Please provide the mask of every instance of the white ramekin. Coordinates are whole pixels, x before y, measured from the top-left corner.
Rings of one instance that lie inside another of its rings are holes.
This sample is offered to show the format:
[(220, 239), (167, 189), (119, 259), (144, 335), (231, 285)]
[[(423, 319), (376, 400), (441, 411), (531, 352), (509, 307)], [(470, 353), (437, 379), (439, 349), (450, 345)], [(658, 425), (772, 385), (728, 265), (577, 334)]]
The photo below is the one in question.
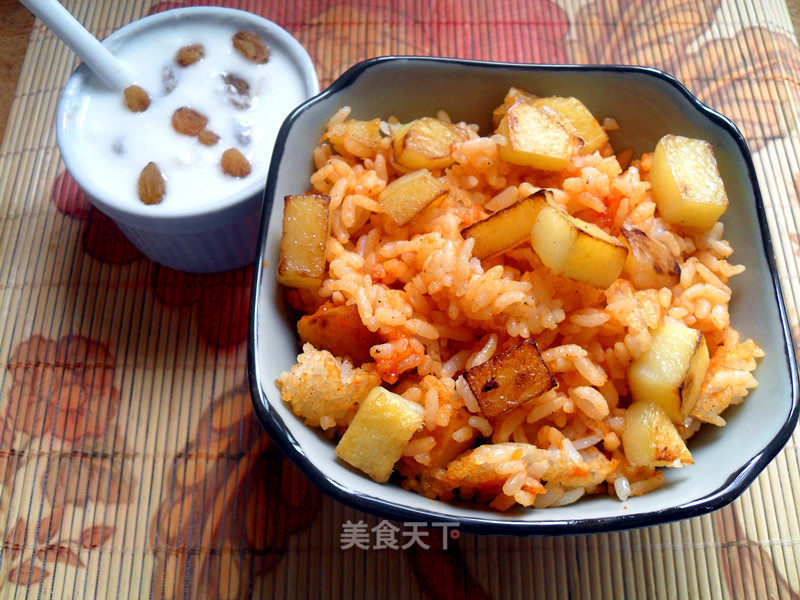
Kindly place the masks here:
[[(67, 168), (94, 206), (111, 218), (138, 249), (147, 257), (170, 268), (195, 273), (218, 272), (241, 267), (254, 261), (259, 229), (263, 193), (267, 176), (266, 170), (250, 186), (236, 194), (214, 200), (192, 208), (159, 209), (143, 204), (134, 206), (126, 205), (104, 194), (93, 179), (91, 171), (78, 159), (75, 144), (78, 139), (76, 111), (84, 86), (95, 77), (85, 65), (81, 63), (69, 79), (59, 101), (56, 125), (57, 142)], [(319, 85), (312, 61), (300, 43), (281, 27), (259, 16), (243, 11), (219, 7), (187, 7), (155, 14), (128, 24), (102, 41), (113, 53), (131, 39), (146, 35), (157, 28), (170, 27), (186, 22), (207, 21), (211, 27), (216, 23), (225, 22), (257, 32), (268, 44), (273, 52), (282, 51), (296, 67), (294, 73), (303, 86), (307, 98), (319, 92)], [(102, 158), (96, 168), (103, 168)], [(282, 121), (284, 115), (275, 115)]]

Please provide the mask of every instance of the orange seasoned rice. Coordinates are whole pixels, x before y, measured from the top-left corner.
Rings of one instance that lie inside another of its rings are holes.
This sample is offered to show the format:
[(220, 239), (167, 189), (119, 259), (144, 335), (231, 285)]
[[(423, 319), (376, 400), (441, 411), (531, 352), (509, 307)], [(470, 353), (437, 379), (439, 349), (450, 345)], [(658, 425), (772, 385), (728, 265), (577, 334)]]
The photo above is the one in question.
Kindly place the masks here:
[[(313, 154), (315, 169), (309, 191), (330, 196), (330, 237), (326, 249), (327, 274), (318, 292), (291, 290), (287, 294), (294, 308), (310, 315), (323, 303), (355, 306), (364, 326), (383, 340), (369, 350), (373, 361), (359, 366), (306, 343), (297, 366), (277, 379), (284, 398), (310, 425), (343, 433), (370, 385), (380, 384), (422, 407), (425, 423), (410, 441), (397, 465), (401, 486), (432, 498), (473, 500), (503, 510), (518, 505), (540, 508), (571, 503), (586, 495), (605, 493), (624, 499), (657, 489), (665, 479), (658, 468), (629, 466), (620, 442), (629, 402), (627, 367), (651, 345), (651, 331), (670, 317), (704, 333), (712, 360), (695, 409), (678, 430), (687, 439), (704, 423), (724, 426), (723, 410), (740, 401), (757, 385), (752, 373), (762, 352), (752, 340), (741, 341), (729, 322), (730, 278), (744, 269), (727, 261), (733, 250), (724, 237), (721, 222), (703, 234), (685, 231), (660, 219), (647, 178), (653, 155), (647, 154), (622, 168), (610, 145), (588, 156), (575, 156), (566, 170), (551, 174), (509, 164), (497, 154), (502, 136), (478, 134), (478, 126), (460, 123), (469, 138), (452, 146), (453, 165), (432, 172), (449, 192), (443, 201), (430, 206), (401, 228), (383, 213), (378, 197), (388, 183), (408, 171), (394, 161), (391, 133), (398, 121), (380, 122), (378, 143), (371, 146), (347, 139), (334, 150), (325, 137)], [(604, 291), (557, 275), (544, 266), (528, 243), (483, 262), (472, 256), (473, 240), (462, 238), (461, 229), (541, 189), (550, 187), (557, 207), (618, 236), (622, 225), (635, 227), (666, 246), (681, 266), (680, 282), (671, 288), (637, 290), (623, 275)], [(533, 338), (558, 386), (494, 420), (485, 419), (461, 374), (526, 339)], [(348, 121), (348, 107), (332, 117), (329, 129)]]

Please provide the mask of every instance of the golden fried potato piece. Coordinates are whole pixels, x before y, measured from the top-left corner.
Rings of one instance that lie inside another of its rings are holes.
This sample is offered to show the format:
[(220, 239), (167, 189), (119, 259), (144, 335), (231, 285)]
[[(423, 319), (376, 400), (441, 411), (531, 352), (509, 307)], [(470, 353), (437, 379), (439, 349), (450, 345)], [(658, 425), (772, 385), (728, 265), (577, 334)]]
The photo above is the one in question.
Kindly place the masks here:
[(356, 414), (335, 450), (336, 454), (344, 461), (364, 472), (380, 483), (388, 481), (395, 464), (401, 457), (403, 451), (417, 429), (423, 424), (424, 412), (421, 406), (379, 386), (372, 389), (359, 407)]
[(510, 163), (548, 171), (561, 171), (569, 165), (572, 156), (578, 153), (583, 144), (581, 139), (566, 129), (559, 121), (556, 112), (546, 107), (538, 108), (523, 98), (510, 106), (498, 125), (496, 132), (506, 137), (506, 144), (499, 146), (500, 157)]
[(510, 87), (504, 99), (503, 104), (494, 109), (492, 115), (493, 125), (496, 129), (503, 117), (507, 114), (509, 107), (513, 105), (516, 101), (522, 99), (532, 104), (538, 97), (520, 88)]
[(437, 169), (446, 167), (452, 164), (454, 160), (451, 154), (453, 145), (469, 139), (469, 133), (464, 129), (455, 125), (430, 117), (423, 117), (397, 128), (394, 133), (393, 148), (397, 162), (407, 168), (415, 170), (424, 168), (431, 169)]
[(559, 275), (603, 289), (608, 288), (619, 276), (623, 269), (628, 252), (627, 247), (596, 225), (563, 212), (549, 204), (540, 211), (531, 233), (532, 247), (544, 264)]
[(470, 237), (474, 239), (473, 255), (482, 260), (501, 253), (526, 241), (530, 238), (532, 228), (541, 209), (547, 205), (548, 199), (552, 194), (549, 190), (539, 190), (533, 194), (463, 229), (461, 233), (465, 239)]
[(679, 281), (681, 270), (677, 261), (666, 246), (648, 236), (642, 231), (633, 227), (623, 226), (621, 232), (629, 251), (623, 267), (623, 272), (628, 278), (636, 289), (656, 289), (675, 286)]
[(576, 135), (584, 142), (580, 150), (580, 154), (590, 154), (602, 148), (608, 141), (608, 136), (597, 120), (583, 103), (574, 97), (547, 97), (537, 99), (532, 103), (539, 108), (546, 107), (554, 111), (558, 116), (558, 120), (567, 129)]
[(445, 187), (425, 168), (402, 176), (388, 184), (379, 197), (379, 201), (387, 215), (398, 225), (402, 226), (407, 224), (418, 214), (435, 201), (447, 194)]
[(549, 390), (555, 386), (555, 381), (543, 360), (534, 341), (527, 339), (520, 344), (467, 371), (464, 377), (480, 406), (482, 414), (488, 418), (496, 417), (517, 407)]
[(674, 423), (681, 423), (693, 410), (700, 394), (700, 390), (710, 363), (708, 347), (702, 332), (687, 326), (682, 322), (668, 319), (653, 332), (651, 346), (629, 367), (628, 380), (633, 398), (637, 401), (648, 401), (658, 403)]
[(343, 305), (335, 306), (329, 303), (323, 305), (313, 314), (301, 317), (297, 325), (298, 333), (303, 343), (309, 342), (316, 348), (330, 351), (334, 356), (350, 359), (355, 366), (371, 361), (369, 351), (372, 346), (381, 342), (380, 337), (375, 333), (368, 330), (361, 320), (356, 305)]
[(622, 442), (626, 458), (632, 466), (664, 467), (679, 464), (692, 464), (693, 460), (690, 453), (666, 411), (656, 402), (639, 402), (633, 404), (627, 409), (625, 425), (622, 436)]
[(329, 232), (329, 196), (315, 194), (285, 196), (284, 200), (283, 231), (280, 247), (280, 261), (278, 266), (277, 279), (278, 283), (291, 287), (315, 289), (321, 285), (325, 272), (325, 253)]
[(374, 157), (376, 153), (380, 150), (383, 138), (380, 129), (380, 119), (374, 119), (370, 121), (350, 120), (332, 125), (328, 130), (325, 136), (337, 153), (344, 155), (350, 154), (360, 158)]

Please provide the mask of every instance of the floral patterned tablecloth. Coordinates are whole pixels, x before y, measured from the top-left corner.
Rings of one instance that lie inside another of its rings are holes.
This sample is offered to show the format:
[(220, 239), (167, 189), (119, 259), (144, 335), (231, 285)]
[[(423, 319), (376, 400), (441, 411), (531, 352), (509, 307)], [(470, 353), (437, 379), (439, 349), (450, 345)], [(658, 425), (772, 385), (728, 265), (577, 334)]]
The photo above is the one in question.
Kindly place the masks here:
[[(108, 219), (90, 206), (59, 160), (53, 125), (57, 97), (77, 59), (37, 21), (31, 38), (0, 153), (0, 361), (5, 362), (0, 384), (0, 598), (264, 598), (269, 597), (362, 598), (800, 598), (800, 468), (797, 435), (742, 497), (711, 515), (658, 527), (603, 535), (524, 539), (450, 534), (381, 521), (324, 498), (276, 449), (254, 419), (246, 383), (246, 331), (251, 269), (204, 276), (177, 273), (144, 259)], [(316, 63), (323, 88), (355, 61), (380, 54), (422, 54), (524, 62), (617, 63), (655, 65), (673, 73), (701, 99), (732, 118), (744, 132), (754, 153), (795, 338), (800, 337), (799, 137), (800, 53), (786, 6), (780, 1), (721, 0), (616, 2), (609, 0), (392, 0), (223, 0), (210, 2), (257, 12), (286, 28), (304, 44)], [(64, 4), (100, 38), (140, 16), (184, 5), (180, 2), (71, 0)]]

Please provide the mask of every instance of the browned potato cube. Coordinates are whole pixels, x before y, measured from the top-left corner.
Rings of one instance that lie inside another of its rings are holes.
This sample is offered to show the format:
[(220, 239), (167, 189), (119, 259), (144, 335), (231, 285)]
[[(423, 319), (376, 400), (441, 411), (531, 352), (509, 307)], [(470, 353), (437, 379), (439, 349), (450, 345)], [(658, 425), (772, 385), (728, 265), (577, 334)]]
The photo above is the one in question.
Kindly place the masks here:
[(451, 153), (452, 145), (469, 139), (469, 134), (463, 129), (452, 124), (430, 117), (424, 117), (397, 128), (394, 133), (393, 149), (397, 162), (406, 168), (415, 170), (425, 168), (430, 169), (445, 168), (454, 162)]
[(655, 467), (674, 466), (694, 463), (690, 452), (664, 409), (658, 403), (638, 401), (631, 404), (627, 411), (622, 439), (625, 455), (630, 465)]
[(483, 414), (486, 418), (493, 418), (511, 410), (540, 395), (555, 386), (555, 381), (544, 362), (534, 341), (527, 339), (515, 347), (467, 371), (464, 376), (466, 381), (477, 400)]
[(334, 451), (341, 459), (369, 475), (377, 482), (382, 483), (388, 480), (394, 467), (414, 433), (422, 425), (424, 418), (424, 411), (421, 406), (381, 387), (377, 387), (372, 389), (359, 407), (355, 416)]
[(388, 184), (379, 196), (379, 200), (384, 210), (396, 224), (402, 226), (408, 223), (429, 205), (446, 194), (446, 189), (426, 168), (402, 176)]
[(548, 190), (540, 190), (517, 202), (462, 230), (462, 235), (465, 239), (470, 237), (474, 239), (473, 255), (482, 260), (501, 253), (529, 240), (532, 228), (541, 209), (547, 205), (549, 197), (553, 194)]
[(523, 99), (532, 102), (538, 97), (522, 89), (510, 87), (505, 97), (503, 104), (494, 109), (492, 116), (493, 118), (493, 125), (496, 129), (501, 120), (506, 114), (510, 106), (514, 104), (518, 100)]
[(360, 318), (357, 307), (353, 305), (340, 305), (324, 304), (315, 313), (301, 317), (297, 325), (298, 333), (303, 343), (311, 343), (316, 349), (327, 350), (337, 357), (350, 359), (357, 366), (370, 361), (371, 357), (369, 351), (372, 346), (381, 342), (380, 338), (377, 333), (369, 331)]
[(300, 288), (315, 289), (321, 285), (325, 272), (325, 253), (329, 232), (329, 197), (315, 194), (286, 196), (284, 201), (283, 230), (280, 247), (280, 258), (277, 275), (278, 282), (283, 285)]
[(523, 99), (510, 106), (506, 114), (501, 120), (496, 131), (506, 138), (506, 144), (499, 146), (500, 157), (510, 163), (550, 171), (561, 171), (569, 165), (571, 157), (579, 151), (583, 144), (582, 140), (565, 128), (558, 120), (554, 111), (546, 107), (540, 108)]
[(666, 246), (648, 236), (642, 231), (632, 227), (624, 226), (621, 231), (626, 244), (630, 250), (624, 263), (623, 272), (628, 278), (636, 289), (641, 289), (669, 287), (676, 285), (679, 281), (681, 270), (679, 265), (675, 258)]
[(681, 321), (667, 319), (653, 332), (651, 346), (630, 365), (628, 372), (628, 378), (631, 394), (635, 400), (653, 402), (660, 405), (673, 422), (680, 423), (693, 411), (710, 363), (708, 347), (702, 332), (687, 326)]
[(382, 141), (382, 135), (380, 131), (380, 118), (369, 121), (350, 120), (331, 126), (326, 134), (327, 138), (336, 152), (340, 154), (350, 154), (362, 158), (373, 157), (380, 148)]
[(551, 108), (558, 116), (559, 122), (583, 141), (583, 145), (579, 152), (583, 154), (590, 154), (602, 148), (608, 141), (608, 135), (585, 105), (574, 97), (548, 97), (537, 99), (533, 102), (534, 106)]
[(615, 281), (622, 271), (629, 250), (618, 239), (611, 236), (595, 224), (584, 221), (561, 211), (551, 205), (546, 205), (540, 212), (532, 229), (531, 238), (532, 247), (544, 264), (559, 275), (600, 288), (606, 289)]

